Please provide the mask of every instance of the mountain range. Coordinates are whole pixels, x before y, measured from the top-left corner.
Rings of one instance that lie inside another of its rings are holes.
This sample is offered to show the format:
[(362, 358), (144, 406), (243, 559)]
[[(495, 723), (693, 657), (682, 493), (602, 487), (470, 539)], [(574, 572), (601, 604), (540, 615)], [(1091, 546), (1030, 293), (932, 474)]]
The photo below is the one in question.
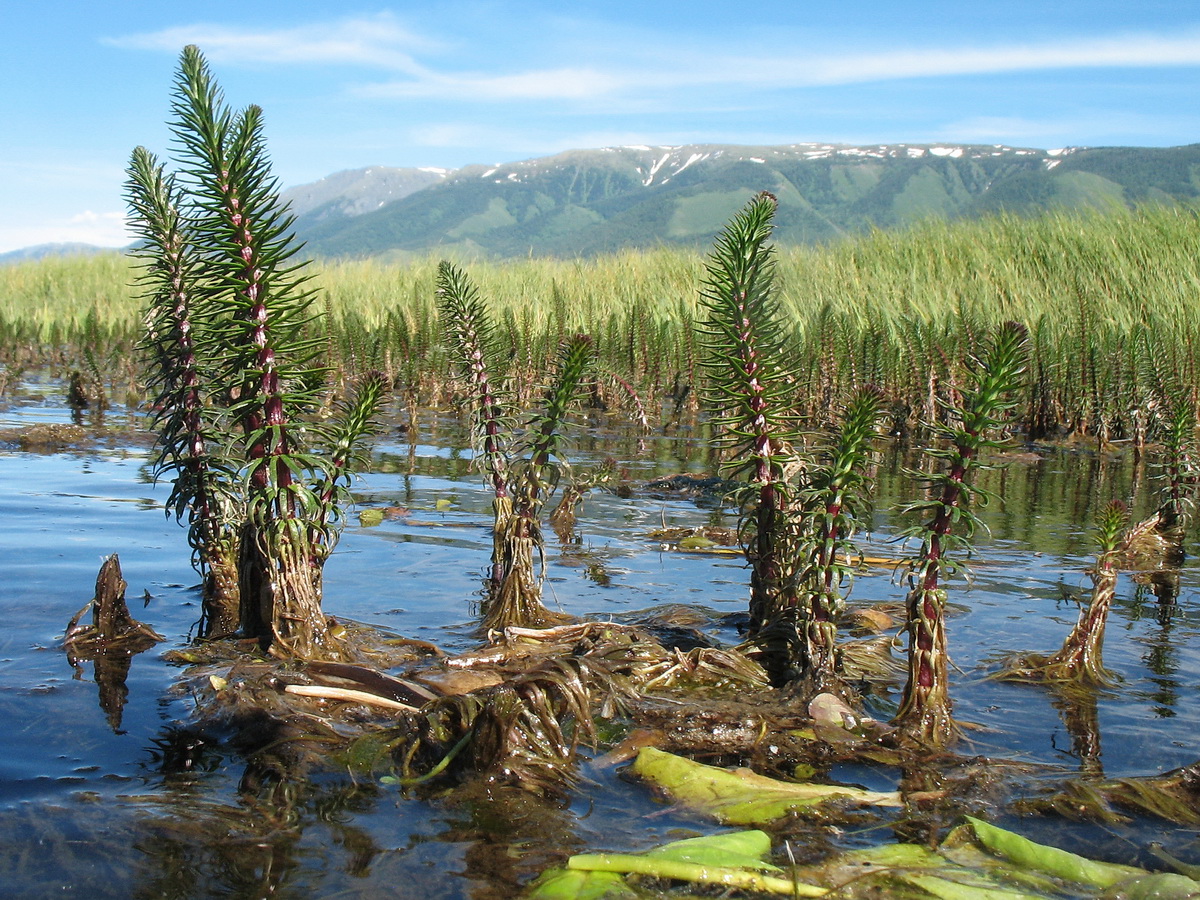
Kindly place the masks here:
[[(716, 145), (630, 146), (571, 151), (523, 161), (451, 169), (371, 167), (339, 173), (284, 191), (308, 254), (319, 257), (402, 259), (431, 253), (458, 258), (548, 255), (571, 257), (662, 245), (707, 246), (725, 223), (756, 191), (769, 190), (779, 198), (775, 237), (780, 244), (811, 244), (941, 217), (946, 220), (1002, 212), (1028, 216), (1047, 210), (1147, 203), (1186, 203), (1200, 198), (1200, 144), (1166, 148), (1109, 147), (1048, 150), (992, 145), (946, 144), (889, 144), (862, 146), (808, 143), (777, 146)], [(0, 263), (87, 248), (75, 245), (29, 248), (0, 255)]]
[(1053, 208), (1188, 202), (1200, 196), (1200, 144), (1169, 148), (1072, 148), (1045, 150), (994, 145), (906, 144), (863, 146), (798, 144), (760, 147), (727, 145), (631, 146), (579, 151), (491, 166), (470, 166), (456, 170), (371, 168), (342, 173), (284, 192), (298, 217), (296, 229), (314, 255), (329, 257), (396, 257), (433, 252), (451, 256), (588, 255), (632, 247), (707, 245), (727, 220), (757, 191), (769, 190), (779, 198), (775, 240), (795, 244), (822, 242), (879, 228), (903, 227), (931, 217), (951, 219), (1005, 211), (1024, 216)]

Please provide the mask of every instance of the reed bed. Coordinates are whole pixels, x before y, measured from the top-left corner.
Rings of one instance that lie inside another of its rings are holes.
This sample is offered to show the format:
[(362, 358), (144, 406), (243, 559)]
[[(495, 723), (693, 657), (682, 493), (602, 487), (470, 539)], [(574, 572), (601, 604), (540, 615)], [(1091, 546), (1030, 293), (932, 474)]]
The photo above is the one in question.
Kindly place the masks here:
[[(1019, 414), (1031, 438), (1073, 435), (1143, 442), (1155, 438), (1156, 411), (1168, 396), (1200, 395), (1200, 211), (1191, 206), (1147, 206), (1139, 208), (1050, 213), (1036, 218), (1001, 216), (874, 233), (827, 246), (780, 248), (778, 261), (781, 301), (796, 362), (796, 406), (801, 413), (819, 423), (859, 387), (874, 383), (889, 399), (892, 428), (902, 432), (939, 415), (939, 398), (951, 397), (963, 378), (962, 363), (997, 322), (1017, 320), (1030, 331), (1031, 365)], [(692, 407), (702, 390), (695, 322), (704, 258), (694, 249), (660, 248), (575, 260), (540, 258), (472, 263), (467, 269), (491, 305), (511, 382), (531, 396), (551, 367), (560, 340), (581, 331), (593, 336), (603, 378), (595, 400), (645, 410)], [(400, 264), (365, 261), (323, 262), (312, 267), (313, 283), (324, 291), (330, 364), (348, 377), (368, 369), (384, 370), (413, 405), (442, 403), (453, 393), (452, 369), (442, 347), (434, 288), (436, 256)], [(9, 372), (34, 365), (79, 366), (81, 359), (111, 359), (129, 352), (140, 329), (141, 303), (133, 294), (131, 263), (114, 254), (31, 262), (0, 268), (0, 358)]]

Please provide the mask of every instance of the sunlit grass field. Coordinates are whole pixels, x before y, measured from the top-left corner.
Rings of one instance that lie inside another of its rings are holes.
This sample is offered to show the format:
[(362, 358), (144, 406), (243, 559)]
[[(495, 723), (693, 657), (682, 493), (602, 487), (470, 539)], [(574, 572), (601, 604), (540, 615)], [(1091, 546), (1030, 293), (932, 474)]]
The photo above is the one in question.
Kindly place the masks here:
[[(937, 414), (936, 402), (960, 382), (963, 364), (993, 324), (1016, 319), (1030, 329), (1032, 354), (1020, 416), (1032, 437), (1069, 433), (1109, 439), (1153, 439), (1155, 405), (1166, 394), (1198, 395), (1197, 340), (1200, 335), (1200, 215), (1194, 207), (1149, 207), (1023, 217), (1004, 216), (955, 223), (933, 222), (904, 231), (875, 233), (828, 246), (778, 249), (778, 278), (797, 367), (796, 405), (799, 412), (819, 421), (859, 384), (874, 383), (886, 392), (898, 430)], [(595, 338), (603, 374), (596, 399), (620, 403), (635, 395), (647, 409), (665, 402), (692, 403), (703, 385), (696, 337), (697, 295), (704, 278), (704, 254), (695, 250), (663, 248), (576, 260), (537, 258), (469, 263), (466, 268), (490, 303), (513, 382), (533, 390), (564, 337), (582, 330)], [(117, 254), (27, 262), (0, 268), (0, 354), (9, 375), (34, 366), (132, 371), (111, 363), (131, 357), (140, 332), (143, 302), (137, 295), (135, 263)], [(380, 368), (416, 400), (435, 399), (451, 385), (437, 321), (434, 276), (437, 258), (401, 264), (356, 261), (316, 262), (310, 267), (320, 320), (328, 330), (329, 365), (348, 374)]]

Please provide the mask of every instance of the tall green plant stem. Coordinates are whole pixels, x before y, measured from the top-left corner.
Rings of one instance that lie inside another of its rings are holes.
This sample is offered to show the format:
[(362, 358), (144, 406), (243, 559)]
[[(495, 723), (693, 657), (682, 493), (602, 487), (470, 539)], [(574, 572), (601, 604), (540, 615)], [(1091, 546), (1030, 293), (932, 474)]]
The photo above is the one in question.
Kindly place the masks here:
[(498, 555), (501, 561), (499, 582), (485, 604), (482, 626), (490, 630), (499, 630), (510, 625), (540, 627), (561, 622), (562, 617), (545, 608), (542, 602), (542, 579), (534, 573), (534, 558), (542, 560), (544, 553), (544, 536), (541, 523), (541, 513), (548, 498), (560, 480), (560, 442), (569, 411), (582, 400), (592, 367), (592, 341), (585, 335), (577, 335), (564, 342), (560, 350), (557, 369), (545, 398), (544, 411), (528, 420), (524, 441), (525, 456), (510, 465), (509, 496), (503, 506), (504, 522), (497, 524)]
[(784, 351), (785, 329), (778, 312), (774, 281), (774, 249), (769, 243), (777, 200), (764, 192), (751, 200), (727, 225), (717, 239), (707, 265), (707, 274), (699, 298), (708, 315), (704, 325), (705, 364), (711, 383), (707, 401), (718, 411), (714, 422), (726, 460), (721, 468), (730, 477), (748, 482), (742, 505), (743, 543), (751, 570), (750, 607), (750, 637), (760, 645), (774, 682), (787, 681), (796, 632), (797, 605), (793, 579), (789, 578), (790, 491), (785, 470), (796, 460), (790, 444), (797, 437), (790, 404), (792, 374)]
[(583, 398), (593, 366), (593, 342), (585, 335), (577, 335), (562, 343), (553, 380), (545, 395), (544, 410), (527, 421), (521, 442), (515, 440), (504, 405), (494, 388), (491, 340), (493, 325), (477, 288), (461, 270), (446, 261), (439, 265), (436, 284), (441, 324), (460, 376), (469, 386), (475, 437), (482, 465), (493, 491), (493, 548), (490, 575), (485, 586), (482, 626), (491, 632), (508, 626), (539, 627), (562, 620), (542, 605), (542, 583), (534, 563), (543, 556), (542, 509), (558, 481), (561, 436), (571, 409)]
[(1049, 657), (1031, 654), (1018, 657), (1008, 665), (999, 677), (1006, 680), (1102, 686), (1112, 683), (1112, 677), (1103, 666), (1102, 651), (1107, 619), (1114, 597), (1121, 557), (1134, 534), (1125, 530), (1128, 523), (1128, 508), (1119, 501), (1112, 501), (1096, 515), (1096, 542), (1098, 551), (1095, 565), (1090, 573), (1093, 584), (1092, 597), (1058, 651)]
[(492, 564), (484, 594), (490, 599), (499, 596), (506, 574), (511, 568), (505, 536), (510, 529), (513, 516), (512, 501), (509, 493), (505, 442), (511, 440), (511, 427), (494, 385), (491, 341), (493, 328), (487, 309), (476, 286), (461, 269), (444, 260), (438, 267), (435, 285), (443, 331), (460, 376), (470, 388), (474, 439), (480, 453), (481, 465), (493, 491), (493, 541)]
[(925, 478), (934, 498), (912, 504), (905, 511), (928, 517), (924, 523), (908, 530), (906, 535), (922, 537), (921, 550), (911, 564), (906, 609), (906, 628), (909, 637), (907, 682), (895, 721), (902, 734), (921, 745), (940, 746), (949, 742), (956, 733), (949, 694), (945, 617), (946, 593), (941, 581), (956, 569), (955, 554), (969, 555), (971, 540), (979, 523), (971, 507), (987, 499), (971, 482), (972, 472), (980, 466), (979, 452), (998, 443), (989, 436), (1003, 424), (999, 417), (1014, 406), (1013, 396), (1025, 367), (1027, 331), (1021, 326), (1011, 322), (999, 328), (987, 348), (968, 370), (969, 387), (963, 389), (960, 407), (948, 410), (952, 423), (933, 428), (950, 446), (926, 449), (926, 454), (947, 464), (945, 471)]
[(242, 603), (242, 631), (290, 655), (319, 655), (328, 640), (321, 606), (324, 553), (321, 539), (301, 510), (321, 507), (312, 485), (321, 464), (306, 456), (293, 438), (293, 415), (316, 406), (314, 392), (304, 380), (303, 364), (311, 361), (316, 349), (303, 336), (301, 324), (307, 317), (311, 296), (296, 273), (302, 265), (293, 261), (297, 248), (287, 230), (292, 222), (280, 203), (262, 137), (262, 111), (253, 105), (236, 115), (227, 108), (199, 50), (190, 46), (183, 53), (174, 104), (173, 130), (190, 163), (187, 172), (198, 199), (199, 217), (194, 227), (207, 264), (205, 274), (223, 352), (219, 363), (224, 379), (233, 386), (230, 413), (242, 431), (247, 469), (247, 517), (241, 540), (240, 579), (246, 602)]
[(800, 594), (805, 604), (803, 648), (799, 674), (808, 681), (808, 693), (839, 690), (836, 650), (836, 617), (844, 605), (844, 595), (852, 576), (851, 557), (857, 552), (851, 539), (857, 530), (859, 510), (867, 488), (864, 473), (871, 451), (871, 442), (882, 413), (882, 396), (876, 388), (864, 388), (853, 398), (846, 410), (835, 440), (823, 453), (821, 461), (804, 472), (801, 505), (804, 512), (804, 536), (800, 554), (802, 561), (798, 577), (801, 587)]
[[(209, 633), (233, 630), (233, 592), (216, 587), (232, 581), (229, 561), (236, 559), (238, 619), (241, 631), (278, 655), (316, 656), (334, 652), (321, 608), (323, 565), (335, 541), (349, 468), (360, 440), (369, 433), (386, 385), (380, 377), (369, 376), (352, 401), (341, 404), (342, 421), (330, 430), (303, 420), (318, 408), (327, 373), (313, 362), (325, 343), (312, 333), (312, 298), (290, 228), (293, 220), (280, 200), (263, 139), (261, 110), (253, 105), (236, 114), (228, 108), (198, 48), (189, 45), (182, 54), (173, 97), (171, 126), (182, 168), (170, 177), (145, 149), (135, 150), (130, 170), (130, 205), (147, 241), (145, 282), (151, 289), (151, 334), (147, 344), (157, 358), (163, 413), (158, 419), (166, 464), (175, 471), (174, 509), (191, 509), (193, 543), (221, 601), (205, 607)], [(312, 449), (313, 439), (330, 444), (325, 457)]]
[(175, 181), (149, 150), (139, 146), (132, 154), (125, 191), (132, 211), (131, 224), (142, 241), (136, 253), (143, 267), (139, 278), (147, 305), (147, 334), (142, 346), (152, 364), (146, 381), (154, 396), (154, 422), (158, 432), (159, 455), (155, 467), (156, 478), (173, 473), (173, 489), (165, 508), (180, 520), (187, 518), (194, 563), (203, 580), (201, 633), (208, 638), (236, 633), (240, 623), (240, 592), (237, 570), (240, 509), (225, 487), (230, 474), (212, 453), (214, 425), (208, 420), (212, 410), (203, 393), (203, 376), (197, 354), (196, 289), (200, 261), (181, 217), (179, 192)]

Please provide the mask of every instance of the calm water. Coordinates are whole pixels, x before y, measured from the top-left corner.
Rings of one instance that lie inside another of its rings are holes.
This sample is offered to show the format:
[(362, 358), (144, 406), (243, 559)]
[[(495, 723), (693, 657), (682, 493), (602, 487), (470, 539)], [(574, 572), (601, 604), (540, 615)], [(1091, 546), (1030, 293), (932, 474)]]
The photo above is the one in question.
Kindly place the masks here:
[[(149, 483), (146, 450), (123, 438), (83, 452), (33, 453), (0, 444), (0, 897), (163, 897), (505, 897), (566, 851), (641, 849), (709, 826), (665, 810), (645, 790), (589, 763), (569, 803), (557, 808), (525, 798), (412, 801), (393, 788), (330, 774), (270, 796), (238, 792), (246, 763), (219, 742), (190, 751), (196, 763), (184, 778), (169, 764), (179, 747), (193, 743), (190, 701), (171, 689), (178, 670), (160, 660), (164, 650), (185, 646), (199, 608), (184, 532), (160, 510), (168, 489)], [(972, 584), (956, 581), (950, 599), (964, 610), (949, 623), (957, 717), (978, 724), (963, 752), (1038, 765), (996, 794), (997, 817), (1037, 838), (1127, 862), (1142, 858), (1145, 844), (1158, 839), (1192, 862), (1200, 861), (1192, 831), (1152, 820), (1104, 828), (1041, 818), (1004, 819), (1003, 804), (1079, 771), (1070, 733), (1046, 691), (983, 680), (997, 655), (1014, 650), (1055, 650), (1078, 613), (1068, 594), (1087, 595), (1090, 548), (1086, 528), (1096, 507), (1137, 490), (1144, 513), (1151, 473), (1137, 474), (1127, 458), (1064, 450), (1017, 462), (986, 480), (1007, 499), (985, 512), (991, 535), (981, 537)], [(349, 527), (326, 571), (326, 610), (456, 650), (470, 647), (471, 603), (490, 550), (488, 494), (472, 473), (454, 421), (429, 418), (411, 446), (396, 432), (379, 445), (379, 469), (356, 485), (360, 506), (406, 506), (433, 528), (391, 519), (374, 528)], [(1123, 679), (1098, 705), (1099, 760), (1108, 777), (1154, 774), (1196, 761), (1200, 719), (1196, 548), (1191, 545), (1177, 604), (1165, 615), (1151, 595), (1123, 576), (1105, 644), (1105, 663)], [(644, 534), (655, 527), (733, 519), (691, 502), (593, 493), (580, 513), (580, 540), (564, 548), (551, 539), (546, 601), (576, 615), (607, 618), (670, 603), (697, 605), (721, 613), (745, 609), (748, 573), (738, 560), (664, 552)], [(114, 551), (121, 557), (131, 611), (169, 639), (133, 661), (119, 729), (100, 707), (90, 663), (74, 673), (60, 647), (65, 625), (91, 596), (99, 564)], [(615, 454), (635, 484), (658, 474), (704, 469), (702, 436), (685, 432), (652, 438), (642, 454), (630, 438), (597, 430), (572, 455), (581, 467)], [(34, 385), (0, 413), (0, 429), (70, 420), (52, 386)], [(871, 553), (897, 556), (887, 512), (912, 491), (893, 460), (884, 459)], [(856, 581), (852, 602), (896, 601), (903, 597), (889, 570), (879, 569)], [(894, 788), (894, 772), (864, 770), (845, 774), (876, 788)], [(110, 411), (105, 423), (125, 426), (131, 417)]]

